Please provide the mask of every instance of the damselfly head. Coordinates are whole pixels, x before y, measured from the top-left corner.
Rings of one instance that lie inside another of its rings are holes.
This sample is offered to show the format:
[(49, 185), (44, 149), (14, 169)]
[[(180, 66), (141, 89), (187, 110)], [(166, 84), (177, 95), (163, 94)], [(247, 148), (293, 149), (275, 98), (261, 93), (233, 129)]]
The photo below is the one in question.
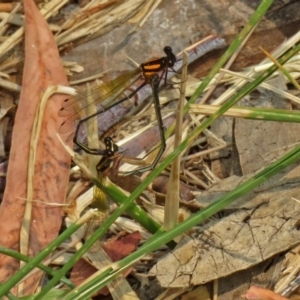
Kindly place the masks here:
[(118, 152), (119, 149), (117, 145), (115, 144), (114, 143), (111, 137), (106, 137), (104, 140), (104, 144), (105, 142), (107, 156), (110, 157), (114, 156), (115, 152)]
[(169, 46), (165, 46), (164, 49), (164, 51), (168, 60), (168, 67), (173, 67), (176, 61), (176, 57), (173, 52), (171, 47)]
[(168, 57), (169, 54), (173, 54), (172, 49), (170, 46), (165, 46), (163, 50), (164, 50), (165, 53)]

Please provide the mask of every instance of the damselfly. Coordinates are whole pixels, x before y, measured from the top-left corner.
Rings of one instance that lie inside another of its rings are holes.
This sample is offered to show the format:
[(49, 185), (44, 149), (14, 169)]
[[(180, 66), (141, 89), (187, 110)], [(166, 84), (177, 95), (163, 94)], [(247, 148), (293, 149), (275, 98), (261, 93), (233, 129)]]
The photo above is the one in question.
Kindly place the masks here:
[[(166, 85), (168, 71), (173, 68), (176, 61), (176, 58), (172, 51), (171, 47), (167, 46), (164, 49), (166, 56), (146, 62), (141, 64), (139, 68), (119, 77), (107, 84), (102, 84), (95, 89), (98, 94), (96, 101), (95, 102), (101, 105), (97, 112), (87, 116), (83, 116), (83, 112), (89, 104), (84, 100), (77, 98), (65, 100), (59, 112), (59, 116), (68, 116), (74, 109), (75, 113), (61, 125), (61, 134), (70, 131), (69, 123), (73, 124), (73, 119), (80, 119), (76, 127), (75, 134), (73, 139), (74, 143), (87, 153), (95, 155), (110, 156), (107, 149), (91, 149), (78, 140), (78, 136), (81, 126), (88, 121), (98, 115), (127, 100), (131, 98), (141, 89), (147, 84), (151, 85), (154, 99), (154, 103), (161, 140), (161, 148), (151, 165), (137, 170), (134, 172), (143, 172), (146, 170), (154, 168), (165, 150), (166, 144), (163, 129), (163, 124), (160, 111), (160, 107), (158, 95), (158, 89), (162, 79)], [(133, 91), (124, 97), (120, 99), (120, 97), (127, 88), (141, 76), (143, 77), (143, 83)]]

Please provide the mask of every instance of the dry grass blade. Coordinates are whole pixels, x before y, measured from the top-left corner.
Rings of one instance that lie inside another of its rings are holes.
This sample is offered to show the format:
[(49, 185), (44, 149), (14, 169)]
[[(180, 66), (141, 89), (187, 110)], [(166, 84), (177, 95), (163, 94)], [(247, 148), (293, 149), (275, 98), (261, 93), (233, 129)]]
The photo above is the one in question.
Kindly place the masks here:
[(7, 14), (7, 17), (3, 19), (0, 23), (0, 36), (2, 36), (6, 29), (6, 26), (5, 26), (13, 17), (19, 9), (21, 7), (21, 3), (17, 3), (13, 9), (10, 14)]
[(97, 1), (94, 1), (87, 6), (76, 12), (66, 23), (62, 25), (62, 29), (66, 29), (66, 30), (57, 35), (57, 41), (59, 45), (61, 45), (81, 39), (87, 41), (99, 36), (115, 27), (119, 26), (119, 24), (124, 22), (139, 11), (144, 2), (144, 1), (131, 1), (121, 2), (110, 1), (106, 6), (98, 6)]
[[(173, 162), (171, 166), (171, 171), (168, 186), (165, 205), (164, 224), (164, 229), (169, 230), (173, 228), (178, 222), (179, 200), (180, 196), (179, 195), (180, 164), (181, 156), (180, 154)], [(180, 96), (177, 109), (176, 124), (174, 146), (174, 150), (181, 143), (182, 139), (183, 110), (185, 102), (185, 95), (187, 75), (187, 53), (183, 51), (183, 66), (181, 78)]]
[(145, 23), (148, 18), (158, 6), (161, 2), (161, 0), (153, 0), (145, 3), (145, 5), (136, 16), (135, 16), (128, 21), (131, 23), (139, 23), (138, 26), (141, 27)]
[[(24, 33), (24, 27), (21, 27), (16, 31), (0, 45), (0, 57), (3, 57), (8, 51), (12, 49), (19, 44), (22, 40)], [(61, 7), (63, 7), (67, 2), (68, 4), (68, 0), (52, 0), (45, 5), (41, 11), (42, 15), (47, 19), (51, 16), (57, 13)]]

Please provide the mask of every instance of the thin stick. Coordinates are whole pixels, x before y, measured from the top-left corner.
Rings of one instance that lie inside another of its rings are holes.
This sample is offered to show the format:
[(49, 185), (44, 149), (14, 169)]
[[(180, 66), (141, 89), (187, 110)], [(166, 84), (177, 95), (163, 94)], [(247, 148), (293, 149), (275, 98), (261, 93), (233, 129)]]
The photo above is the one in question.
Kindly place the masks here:
[[(168, 184), (168, 192), (166, 196), (165, 208), (164, 221), (164, 229), (169, 230), (173, 228), (177, 224), (178, 220), (179, 202), (180, 175), (180, 164), (181, 154), (173, 162), (171, 167), (171, 171), (170, 178)], [(180, 96), (178, 105), (178, 109), (176, 119), (176, 125), (174, 145), (174, 150), (180, 145), (182, 138), (182, 134), (183, 112), (184, 106), (186, 85), (187, 73), (187, 53), (183, 51), (183, 66), (181, 79)]]

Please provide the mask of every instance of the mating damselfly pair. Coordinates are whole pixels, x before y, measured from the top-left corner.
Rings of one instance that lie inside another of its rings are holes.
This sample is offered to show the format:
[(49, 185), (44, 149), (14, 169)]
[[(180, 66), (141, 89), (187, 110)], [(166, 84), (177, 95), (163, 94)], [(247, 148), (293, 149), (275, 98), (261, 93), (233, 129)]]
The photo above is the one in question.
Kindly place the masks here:
[[(151, 60), (140, 65), (140, 67), (121, 76), (109, 83), (100, 85), (94, 92), (100, 95), (95, 101), (99, 108), (96, 114), (92, 114), (82, 117), (82, 110), (91, 104), (85, 99), (68, 99), (64, 102), (58, 115), (60, 115), (68, 118), (62, 125), (62, 133), (72, 132), (74, 125), (73, 119), (80, 119), (75, 130), (74, 142), (87, 153), (103, 156), (97, 166), (98, 179), (103, 187), (105, 184), (106, 176), (116, 158), (115, 154), (119, 151), (118, 147), (110, 137), (106, 137), (104, 149), (91, 149), (84, 145), (78, 138), (81, 125), (87, 122), (99, 113), (101, 117), (116, 106), (132, 97), (141, 90), (152, 90), (160, 135), (162, 141), (160, 149), (156, 157), (150, 166), (141, 168), (132, 173), (139, 173), (154, 168), (163, 153), (166, 146), (163, 125), (161, 118), (160, 107), (158, 92), (160, 86), (165, 85), (170, 77), (181, 69), (182, 65), (182, 61), (179, 54), (176, 58), (170, 47), (165, 47), (164, 51), (166, 55), (158, 59)], [(87, 240), (94, 230), (100, 227), (103, 220), (109, 213), (109, 201), (105, 191), (99, 188), (94, 188), (94, 196), (92, 208), (97, 208), (100, 214), (91, 220), (85, 233), (84, 238)], [(188, 57), (188, 64), (211, 50), (224, 47), (225, 43), (222, 39), (212, 36), (210, 36), (187, 49)], [(122, 98), (122, 93), (130, 88), (132, 83), (142, 78), (142, 81), (133, 92), (126, 94), (128, 95)], [(146, 98), (144, 92), (138, 101), (141, 101)], [(75, 114), (71, 114), (75, 108)], [(78, 100), (82, 103), (77, 103)]]
[[(102, 156), (97, 165), (97, 174), (98, 180), (104, 187), (106, 184), (106, 176), (118, 159), (122, 159), (122, 155), (118, 155), (119, 150), (118, 146), (114, 143), (111, 137), (104, 138), (105, 149), (93, 149), (82, 143), (78, 136), (82, 125), (88, 123), (95, 117), (130, 99), (144, 87), (148, 85), (151, 87), (154, 105), (161, 142), (160, 148), (156, 156), (151, 164), (137, 169), (130, 173), (140, 173), (154, 168), (161, 157), (166, 147), (166, 143), (164, 133), (164, 127), (161, 114), (158, 92), (160, 84), (166, 84), (169, 70), (174, 71), (173, 67), (176, 61), (176, 58), (172, 51), (171, 47), (167, 46), (164, 48), (165, 56), (141, 64), (138, 68), (123, 75), (106, 84), (106, 83), (99, 85), (93, 92), (93, 94), (97, 93), (96, 99), (91, 100), (82, 98), (69, 98), (64, 101), (59, 112), (60, 116), (67, 117), (61, 126), (61, 133), (66, 133), (73, 130), (74, 123), (74, 119), (79, 119), (73, 139), (74, 143), (81, 149), (89, 154)], [(85, 242), (99, 228), (108, 216), (110, 208), (109, 201), (105, 191), (95, 186), (91, 208), (96, 209), (95, 215), (91, 219), (86, 226), (84, 236)], [(133, 82), (142, 78), (142, 82), (138, 87), (131, 92), (124, 95)], [(90, 101), (96, 101), (97, 111), (88, 115), (84, 115), (90, 105), (96, 105)], [(97, 252), (99, 246), (97, 242), (89, 251)]]
[[(154, 168), (161, 157), (166, 147), (166, 143), (164, 133), (164, 127), (161, 114), (158, 91), (161, 84), (165, 85), (167, 82), (167, 77), (169, 70), (175, 71), (173, 68), (176, 61), (176, 57), (173, 53), (170, 46), (164, 47), (165, 56), (141, 64), (138, 68), (123, 75), (115, 79), (109, 83), (104, 83), (98, 86), (93, 92), (98, 94), (93, 101), (98, 105), (97, 112), (88, 115), (84, 115), (83, 111), (85, 111), (90, 104), (86, 99), (77, 97), (73, 98), (69, 98), (64, 101), (58, 115), (67, 118), (61, 126), (61, 133), (71, 132), (74, 125), (74, 119), (79, 119), (76, 128), (73, 140), (77, 146), (89, 154), (103, 156), (108, 162), (114, 160), (115, 154), (119, 151), (118, 146), (114, 144), (111, 137), (106, 137), (104, 141), (105, 143), (105, 149), (91, 149), (79, 140), (79, 135), (82, 125), (87, 123), (93, 118), (102, 113), (107, 111), (131, 98), (140, 90), (147, 85), (151, 86), (152, 93), (154, 101), (154, 106), (160, 135), (161, 143), (160, 149), (153, 161), (150, 165), (137, 169), (132, 173), (140, 173)], [(143, 81), (135, 90), (124, 96), (124, 92), (137, 80), (142, 77)], [(103, 169), (103, 160), (100, 160), (98, 167)]]

